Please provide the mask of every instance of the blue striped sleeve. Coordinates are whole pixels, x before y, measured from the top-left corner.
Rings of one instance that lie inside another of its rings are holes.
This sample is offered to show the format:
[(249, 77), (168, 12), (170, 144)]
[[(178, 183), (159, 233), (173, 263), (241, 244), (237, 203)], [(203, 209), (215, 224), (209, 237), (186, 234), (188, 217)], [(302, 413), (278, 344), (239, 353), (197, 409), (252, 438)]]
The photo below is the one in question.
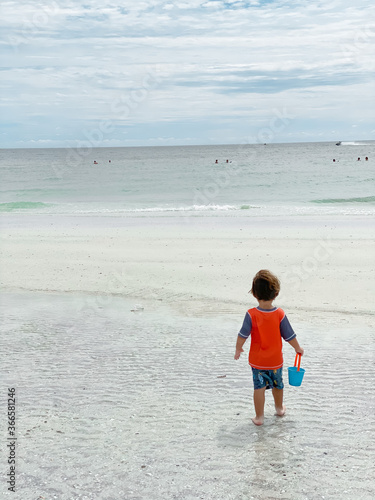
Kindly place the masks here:
[(288, 320), (286, 314), (280, 323), (280, 332), (282, 337), (285, 341), (289, 341), (296, 337), (296, 335)]
[(248, 338), (249, 337), (251, 332), (252, 324), (251, 318), (249, 313), (247, 312), (244, 319), (243, 324), (238, 334), (240, 336), (244, 338)]

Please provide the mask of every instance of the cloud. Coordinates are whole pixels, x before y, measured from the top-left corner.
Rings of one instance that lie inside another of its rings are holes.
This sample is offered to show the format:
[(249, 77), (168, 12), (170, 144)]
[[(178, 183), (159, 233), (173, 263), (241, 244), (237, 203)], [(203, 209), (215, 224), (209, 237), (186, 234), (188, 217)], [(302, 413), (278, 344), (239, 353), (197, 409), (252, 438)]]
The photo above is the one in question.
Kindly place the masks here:
[[(122, 127), (127, 126), (127, 141), (140, 143), (143, 129), (145, 145), (153, 137), (159, 137), (152, 128), (163, 122), (163, 134), (182, 143), (193, 140), (192, 130), (185, 127), (186, 121), (194, 124), (193, 129), (203, 135), (195, 138), (201, 143), (213, 141), (215, 131), (232, 129), (239, 143), (249, 126), (259, 126), (272, 116), (273, 110), (287, 106), (297, 117), (303, 117), (304, 136), (309, 134), (308, 115), (313, 113), (312, 134), (320, 117), (322, 130), (332, 131), (329, 115), (337, 119), (343, 135), (352, 129), (353, 117), (362, 114), (363, 120), (359, 132), (365, 136), (369, 130), (374, 108), (371, 74), (373, 70), (374, 8), (369, 1), (340, 1), (307, 3), (303, 1), (210, 1), (168, 2), (157, 0), (125, 1), (119, 6), (105, 0), (36, 3), (20, 0), (3, 2), (1, 19), (3, 64), (2, 70), (3, 146), (14, 145), (28, 137), (35, 141), (56, 141), (62, 145), (75, 134), (79, 137), (87, 127), (105, 120), (111, 120), (114, 135), (121, 136)], [(217, 132), (217, 141), (222, 140), (222, 135)], [(291, 139), (286, 134), (278, 139)]]

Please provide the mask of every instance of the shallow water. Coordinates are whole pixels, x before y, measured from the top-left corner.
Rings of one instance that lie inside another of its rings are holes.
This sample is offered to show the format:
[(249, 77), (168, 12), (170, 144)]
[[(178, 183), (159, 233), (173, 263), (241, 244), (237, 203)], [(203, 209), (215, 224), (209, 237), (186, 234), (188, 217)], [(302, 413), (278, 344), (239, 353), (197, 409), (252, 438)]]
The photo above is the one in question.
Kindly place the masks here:
[(94, 148), (90, 150), (58, 149), (17, 149), (0, 151), (0, 166), (2, 181), (0, 189), (0, 214), (93, 215), (119, 216), (161, 214), (175, 215), (190, 214), (208, 217), (229, 212), (233, 216), (241, 216), (244, 211), (248, 217), (311, 214), (322, 216), (334, 214), (375, 216), (374, 177), (375, 141), (366, 141), (339, 146), (329, 142), (286, 144), (160, 147), (120, 148)]
[[(16, 498), (132, 500), (190, 499), (261, 500), (338, 498), (347, 500), (372, 498), (374, 482), (374, 399), (371, 381), (374, 377), (374, 329), (357, 327), (355, 319), (339, 328), (333, 316), (321, 314), (321, 323), (293, 323), (306, 352), (302, 362), (306, 372), (301, 388), (285, 387), (287, 414), (283, 419), (273, 416), (272, 397), (267, 393), (265, 425), (257, 429), (250, 420), (253, 415), (251, 373), (244, 356), (236, 363), (233, 358), (236, 336), (243, 314), (226, 314), (218, 320), (214, 317), (189, 317), (157, 301), (138, 304), (120, 297), (93, 295), (21, 293), (2, 295), (1, 372), (4, 399), (7, 387), (15, 387), (17, 398), (17, 494), (6, 492), (5, 479), (1, 483), (2, 496)], [(293, 350), (285, 345), (285, 366), (294, 364)], [(0, 463), (7, 463), (3, 446)]]

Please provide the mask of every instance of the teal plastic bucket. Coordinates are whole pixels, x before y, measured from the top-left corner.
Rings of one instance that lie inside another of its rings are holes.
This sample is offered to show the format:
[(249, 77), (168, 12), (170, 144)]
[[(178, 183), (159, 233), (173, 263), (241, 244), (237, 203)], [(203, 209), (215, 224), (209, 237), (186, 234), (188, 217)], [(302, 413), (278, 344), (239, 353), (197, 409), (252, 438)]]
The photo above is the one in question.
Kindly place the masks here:
[(299, 372), (297, 367), (289, 367), (288, 370), (289, 384), (293, 386), (300, 386), (302, 383), (303, 378), (305, 371), (305, 370), (301, 368), (300, 367)]
[[(297, 353), (295, 360), (294, 366), (288, 368), (288, 372), (289, 384), (293, 386), (299, 386), (303, 383), (302, 382), (305, 372), (304, 368), (300, 368), (301, 359), (301, 355)], [(297, 359), (298, 361), (298, 367), (297, 364)]]

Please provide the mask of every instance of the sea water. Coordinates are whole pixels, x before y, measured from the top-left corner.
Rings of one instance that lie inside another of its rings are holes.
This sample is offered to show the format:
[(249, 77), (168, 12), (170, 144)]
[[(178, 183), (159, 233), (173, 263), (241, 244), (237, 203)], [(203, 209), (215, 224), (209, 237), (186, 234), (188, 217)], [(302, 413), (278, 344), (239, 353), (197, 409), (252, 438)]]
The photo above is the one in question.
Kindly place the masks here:
[(174, 216), (194, 212), (194, 216), (237, 215), (245, 216), (320, 215), (375, 215), (375, 141), (343, 143), (339, 146), (334, 143), (315, 143), (209, 146), (63, 149), (17, 149), (0, 151), (0, 214), (45, 214), (121, 216), (150, 216), (155, 215)]

